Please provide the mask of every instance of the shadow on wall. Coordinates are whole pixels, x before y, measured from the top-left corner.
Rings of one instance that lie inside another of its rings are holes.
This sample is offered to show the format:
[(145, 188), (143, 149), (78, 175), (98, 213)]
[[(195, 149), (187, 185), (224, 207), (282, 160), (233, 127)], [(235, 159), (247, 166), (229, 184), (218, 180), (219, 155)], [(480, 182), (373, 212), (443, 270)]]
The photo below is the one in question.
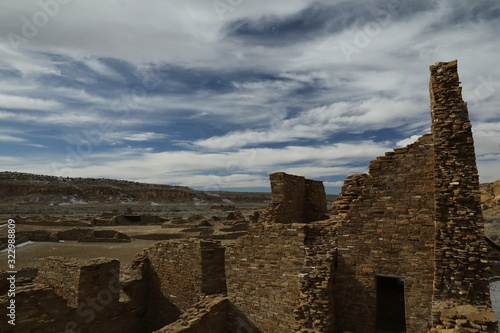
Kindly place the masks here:
[(231, 303), (229, 303), (228, 313), (227, 332), (236, 333), (264, 333), (258, 329), (244, 313)]
[(373, 281), (373, 291), (368, 290), (365, 283), (361, 283), (357, 278), (353, 267), (348, 265), (340, 254), (337, 258), (337, 272), (334, 277), (334, 292), (336, 304), (342, 304), (342, 306), (337, 306), (335, 311), (336, 325), (340, 332), (346, 331), (361, 332), (375, 332), (376, 305), (375, 288), (375, 276), (366, 276)]
[(161, 281), (157, 273), (153, 267), (149, 259), (145, 259), (142, 268), (142, 276), (147, 277), (145, 287), (146, 291), (144, 296), (145, 306), (145, 311), (141, 318), (141, 324), (140, 333), (149, 333), (159, 329), (177, 320), (181, 314), (181, 310), (170, 301), (161, 291)]

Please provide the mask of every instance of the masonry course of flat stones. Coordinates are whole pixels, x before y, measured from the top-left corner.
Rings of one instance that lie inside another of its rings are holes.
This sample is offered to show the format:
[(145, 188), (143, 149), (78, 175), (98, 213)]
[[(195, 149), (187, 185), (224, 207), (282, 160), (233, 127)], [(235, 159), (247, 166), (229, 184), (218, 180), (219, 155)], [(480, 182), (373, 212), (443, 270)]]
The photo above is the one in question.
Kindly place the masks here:
[[(139, 254), (128, 271), (119, 273), (119, 261), (111, 259), (98, 259), (84, 262), (66, 258), (47, 258), (35, 281), (20, 288), (15, 299), (23, 310), (18, 318), (21, 331), (66, 332), (126, 332), (239, 333), (243, 332), (302, 333), (345, 332), (372, 333), (379, 329), (377, 319), (380, 311), (379, 279), (394, 279), (403, 285), (405, 331), (409, 333), (497, 333), (497, 320), (491, 308), (479, 194), (479, 187), (472, 135), (466, 104), (462, 101), (456, 61), (431, 66), (430, 94), (432, 130), (412, 144), (378, 157), (370, 163), (368, 174), (348, 176), (337, 200), (328, 213), (323, 183), (282, 172), (271, 174), (272, 202), (256, 223), (231, 245), (225, 247), (213, 240), (183, 239), (160, 242)], [(14, 332), (3, 320), (0, 324), (0, 332)], [(0, 295), (0, 307), (5, 308), (9, 298)]]

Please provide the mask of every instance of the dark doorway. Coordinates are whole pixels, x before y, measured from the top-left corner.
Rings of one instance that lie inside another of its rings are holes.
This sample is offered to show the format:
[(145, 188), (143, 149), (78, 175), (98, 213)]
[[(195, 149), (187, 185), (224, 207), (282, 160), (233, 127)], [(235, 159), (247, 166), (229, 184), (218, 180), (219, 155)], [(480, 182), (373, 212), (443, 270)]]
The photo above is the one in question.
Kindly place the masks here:
[(402, 333), (406, 332), (405, 311), (404, 286), (403, 278), (382, 276), (377, 276), (377, 319), (377, 333)]
[(131, 215), (125, 215), (123, 216), (126, 221), (132, 223), (140, 223), (141, 221), (141, 216)]

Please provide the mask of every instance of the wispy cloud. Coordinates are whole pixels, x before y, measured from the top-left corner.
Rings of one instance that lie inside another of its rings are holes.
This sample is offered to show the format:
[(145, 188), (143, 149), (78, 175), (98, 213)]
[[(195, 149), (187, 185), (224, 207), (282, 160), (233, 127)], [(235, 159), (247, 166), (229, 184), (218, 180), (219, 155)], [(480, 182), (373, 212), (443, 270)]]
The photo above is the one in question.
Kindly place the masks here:
[(0, 108), (9, 109), (21, 109), (40, 110), (44, 110), (60, 108), (62, 107), (62, 104), (58, 102), (53, 100), (49, 100), (19, 96), (9, 95), (0, 94)]
[(496, 58), (500, 51), (500, 4), (495, 0), (473, 2), (464, 0), (384, 1), (292, 1), (232, 2), (222, 11), (210, 1), (120, 2), (72, 1), (65, 5), (31, 36), (23, 36), (23, 23), (43, 8), (36, 2), (6, 0), (0, 13), (0, 30), (27, 39), (17, 48), (6, 38), (0, 41), (0, 141), (5, 152), (0, 164), (3, 169), (49, 173), (63, 172), (73, 176), (100, 176), (205, 187), (267, 187), (267, 172), (286, 171), (324, 180), (326, 185), (337, 187), (342, 178), (350, 173), (364, 172), (370, 160), (397, 146), (405, 146), (430, 128), (427, 67), (435, 62), (458, 59), (464, 99), (469, 102), (481, 180), (497, 179), (498, 146), (500, 73)]
[(10, 135), (2, 134), (0, 134), (0, 141), (7, 142), (25, 142), (26, 140), (21, 138)]

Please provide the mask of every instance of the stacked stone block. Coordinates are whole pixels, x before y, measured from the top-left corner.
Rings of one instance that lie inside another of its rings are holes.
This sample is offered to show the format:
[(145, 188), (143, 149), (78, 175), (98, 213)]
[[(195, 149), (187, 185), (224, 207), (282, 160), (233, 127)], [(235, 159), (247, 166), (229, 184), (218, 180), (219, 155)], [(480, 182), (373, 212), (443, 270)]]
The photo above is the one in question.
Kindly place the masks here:
[(300, 176), (291, 175), (281, 172), (270, 174), (270, 180), (272, 192), (272, 203), (261, 217), (261, 220), (269, 223), (304, 223), (326, 219), (326, 196), (323, 184), (321, 181), (310, 180)]
[(227, 249), (226, 256), (227, 291), (230, 302), (242, 313), (262, 332), (293, 332), (296, 328), (294, 311), (299, 305), (299, 285), (301, 281), (300, 275), (305, 261), (304, 241), (305, 237), (304, 224), (278, 224), (265, 225), (261, 228), (252, 229), (249, 234), (238, 239), (235, 244)]
[(166, 326), (161, 329), (154, 332), (155, 333), (227, 333), (228, 311), (229, 303), (226, 297), (213, 295), (206, 298), (199, 302), (189, 309), (175, 322)]
[(66, 299), (69, 306), (76, 308), (82, 302), (89, 298), (106, 297), (106, 302), (113, 303), (118, 302), (119, 296), (119, 291), (104, 295), (103, 290), (108, 290), (111, 286), (115, 289), (119, 289), (119, 261), (111, 259), (99, 258), (86, 261), (72, 258), (54, 257), (48, 257), (40, 268), (38, 273), (37, 282), (53, 287), (56, 293)]
[[(8, 317), (3, 315), (0, 321), (0, 332), (5, 333), (30, 332), (39, 332), (54, 333), (65, 332), (65, 325), (70, 317), (75, 315), (75, 309), (68, 307), (65, 299), (55, 293), (53, 288), (38, 284), (33, 284), (16, 289), (15, 305), (16, 303), (16, 325), (13, 326), (7, 323)], [(6, 311), (11, 299), (6, 296), (0, 296), (0, 307)]]
[(487, 332), (496, 333), (498, 320), (493, 312), (482, 310), (469, 304), (467, 305), (463, 305), (444, 310), (439, 313), (439, 318), (437, 327), (430, 330), (429, 333), (480, 333)]
[(239, 312), (244, 315), (250, 324), (237, 323), (231, 328), (236, 329), (240, 325), (250, 332), (329, 332), (334, 326), (334, 297), (332, 293), (333, 274), (335, 263), (336, 243), (331, 241), (335, 239), (335, 221), (319, 221), (310, 223), (282, 224), (284, 223), (267, 224), (251, 229), (248, 235), (238, 239), (234, 245), (228, 248), (226, 256), (226, 267), (228, 296), (230, 301)]
[(333, 293), (333, 283), (336, 263), (337, 247), (336, 239), (337, 235), (336, 225), (339, 220), (329, 220), (311, 223), (306, 225), (305, 229), (305, 262), (301, 273), (299, 304), (295, 311), (295, 317), (298, 323), (297, 330), (304, 333), (329, 332), (335, 327), (334, 317), (335, 297)]
[(39, 270), (37, 280), (40, 283), (53, 287), (56, 294), (66, 299), (69, 306), (76, 308), (79, 302), (79, 289), (80, 267), (83, 261), (72, 258), (54, 257), (49, 257), (45, 259), (44, 264)]
[(436, 239), (435, 286), (436, 290), (434, 306), (436, 312), (443, 308), (443, 302), (489, 306), (489, 292), (487, 276), (488, 265), (485, 257), (487, 250), (483, 240), (483, 228), (479, 184), (471, 126), (468, 116), (467, 104), (462, 100), (456, 61), (445, 63), (438, 63), (430, 67), (431, 74), (430, 87), (432, 121), (432, 132), (434, 143), (435, 166), (434, 171), (435, 201), (436, 205), (435, 216), (437, 227)]
[(332, 205), (330, 212), (331, 216), (340, 215), (341, 217), (345, 217), (345, 215), (349, 210), (353, 201), (357, 199), (361, 194), (364, 188), (365, 179), (368, 177), (368, 174), (355, 174), (353, 175), (349, 175), (344, 182), (341, 192)]
[(209, 294), (225, 293), (224, 260), (224, 248), (217, 242), (194, 239), (187, 239), (176, 241), (168, 241), (156, 244), (156, 245), (145, 250), (141, 256), (143, 260), (148, 260), (153, 273), (158, 281), (162, 294), (173, 304), (181, 310), (186, 310), (205, 296)]
[[(433, 171), (432, 136), (426, 135), (407, 147), (397, 149), (382, 156), (371, 162), (368, 175), (363, 177), (354, 177), (345, 185), (349, 192), (346, 196), (341, 194), (339, 198), (348, 209), (343, 212), (344, 220), (338, 227), (338, 254), (334, 285), (334, 292), (336, 305), (336, 327), (341, 330), (363, 332), (375, 331), (376, 324), (377, 284), (377, 276), (392, 276), (404, 278), (407, 327), (408, 333), (419, 333), (427, 331), (431, 315), (430, 307), (433, 291), (432, 286), (434, 274), (433, 257), (434, 252)], [(335, 205), (341, 209), (342, 205)]]

